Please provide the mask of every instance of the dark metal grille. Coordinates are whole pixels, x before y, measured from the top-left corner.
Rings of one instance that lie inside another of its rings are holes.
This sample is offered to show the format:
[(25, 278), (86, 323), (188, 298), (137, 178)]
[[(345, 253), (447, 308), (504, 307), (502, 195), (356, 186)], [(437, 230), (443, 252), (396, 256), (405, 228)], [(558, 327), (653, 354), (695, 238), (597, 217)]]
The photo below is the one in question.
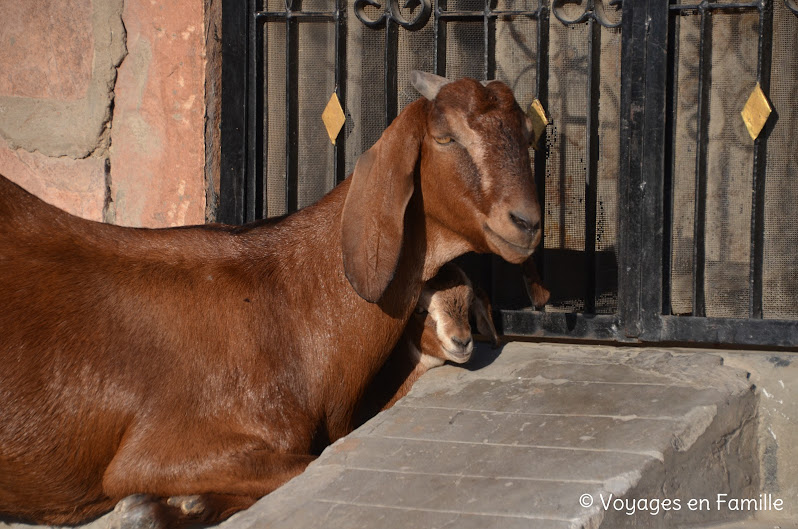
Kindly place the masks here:
[[(518, 269), (495, 258), (468, 257), (463, 261), (491, 292), (505, 334), (516, 335), (660, 342), (699, 342), (798, 347), (798, 225), (794, 205), (798, 200), (797, 113), (794, 102), (798, 93), (798, 11), (794, 0), (770, 0), (713, 2), (580, 0), (227, 0), (223, 4), (223, 129), (221, 222), (238, 223), (292, 212), (315, 201), (350, 173), (359, 154), (371, 146), (399, 112), (418, 96), (409, 84), (409, 71), (419, 69), (457, 78), (499, 79), (510, 85), (523, 106), (537, 96), (553, 119), (542, 151), (534, 152), (535, 177), (541, 199), (545, 201), (544, 242), (536, 260), (553, 299), (543, 312), (529, 308)], [(739, 112), (757, 81), (777, 111), (755, 142), (749, 139)], [(320, 122), (321, 111), (334, 90), (348, 115), (346, 125), (332, 147)]]

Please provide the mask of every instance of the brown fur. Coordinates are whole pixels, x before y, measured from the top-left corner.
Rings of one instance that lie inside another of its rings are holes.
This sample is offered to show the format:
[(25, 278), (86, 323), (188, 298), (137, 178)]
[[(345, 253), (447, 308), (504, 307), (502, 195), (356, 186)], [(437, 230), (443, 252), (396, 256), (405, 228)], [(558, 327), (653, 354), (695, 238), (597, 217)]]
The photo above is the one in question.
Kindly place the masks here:
[[(40, 523), (75, 524), (107, 511), (123, 498), (138, 493), (149, 495), (159, 503), (162, 524), (217, 521), (249, 505), (301, 471), (325, 445), (351, 431), (355, 407), (370, 379), (385, 361), (402, 332), (424, 285), (446, 261), (467, 251), (494, 252), (516, 263), (529, 257), (541, 234), (512, 220), (510, 211), (535, 223), (541, 218), (529, 165), (525, 118), (507, 86), (493, 82), (487, 89), (471, 79), (445, 85), (433, 102), (423, 98), (407, 107), (357, 165), (353, 175), (317, 203), (278, 222), (258, 223), (240, 228), (203, 226), (156, 230), (125, 228), (82, 220), (50, 206), (0, 176), (0, 362), (0, 513)], [(491, 156), (475, 162), (464, 144), (438, 145), (432, 135), (445, 133), (457, 139), (473, 134)], [(204, 510), (191, 518), (167, 502), (167, 497), (200, 494)]]

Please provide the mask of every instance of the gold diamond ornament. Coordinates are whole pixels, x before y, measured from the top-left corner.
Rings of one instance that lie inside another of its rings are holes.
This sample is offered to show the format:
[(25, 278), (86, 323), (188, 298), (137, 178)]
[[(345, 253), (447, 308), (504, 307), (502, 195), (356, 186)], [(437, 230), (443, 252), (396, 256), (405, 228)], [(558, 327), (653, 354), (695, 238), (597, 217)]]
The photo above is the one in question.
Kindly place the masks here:
[(758, 82), (748, 99), (741, 113), (742, 118), (752, 139), (755, 140), (761, 132), (769, 116), (773, 111), (766, 97)]
[(549, 122), (544, 109), (541, 103), (537, 98), (532, 103), (527, 113), (532, 122), (532, 131), (533, 133), (532, 146), (535, 150), (539, 150), (539, 142)]
[(322, 114), (322, 120), (324, 123), (330, 139), (333, 145), (335, 145), (336, 139), (340, 132), (346, 120), (346, 118), (336, 93), (333, 92)]

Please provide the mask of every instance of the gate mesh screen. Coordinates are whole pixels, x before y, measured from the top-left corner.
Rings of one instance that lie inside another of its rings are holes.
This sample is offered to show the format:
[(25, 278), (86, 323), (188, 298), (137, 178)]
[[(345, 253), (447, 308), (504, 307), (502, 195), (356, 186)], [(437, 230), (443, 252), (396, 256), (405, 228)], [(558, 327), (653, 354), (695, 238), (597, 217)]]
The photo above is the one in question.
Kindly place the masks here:
[[(709, 38), (703, 44), (710, 47), (711, 61), (704, 83), (709, 83), (709, 122), (703, 125), (707, 140), (706, 220), (703, 236), (705, 241), (705, 301), (707, 317), (749, 318), (752, 230), (751, 229), (754, 145), (739, 115), (757, 81), (759, 12), (714, 12), (710, 18)], [(798, 316), (798, 277), (795, 264), (788, 256), (794, 256), (798, 235), (794, 217), (795, 204), (798, 199), (798, 182), (788, 174), (796, 175), (795, 153), (798, 146), (793, 129), (787, 123), (796, 123), (795, 108), (798, 73), (795, 60), (788, 56), (798, 44), (798, 26), (794, 15), (788, 13), (782, 2), (774, 2), (773, 64), (770, 97), (779, 118), (768, 141), (765, 189), (765, 239), (763, 310), (765, 318), (794, 319)], [(672, 185), (673, 212), (672, 231), (671, 308), (674, 315), (693, 314), (693, 273), (697, 162), (699, 77), (700, 15), (674, 16), (677, 55), (676, 60), (673, 180)]]
[(284, 24), (269, 23), (264, 25), (264, 55), (266, 59), (264, 67), (264, 91), (265, 111), (263, 137), (266, 141), (264, 156), (264, 171), (265, 191), (268, 217), (286, 214), (286, 161), (285, 156), (286, 134), (285, 82), (286, 62), (286, 30)]
[(798, 223), (795, 219), (798, 206), (798, 136), (794, 125), (798, 123), (798, 61), (794, 58), (798, 47), (798, 17), (788, 11), (782, 2), (774, 2), (773, 57), (770, 97), (778, 118), (768, 142), (765, 202), (767, 206), (765, 212), (763, 299), (764, 318), (783, 319), (798, 319), (798, 264), (795, 259), (798, 246)]
[(545, 212), (546, 280), (554, 287), (553, 302), (546, 310), (576, 312), (584, 310), (585, 274), (585, 187), (588, 133), (587, 128), (588, 101), (587, 86), (590, 66), (599, 70), (599, 122), (598, 126), (599, 146), (596, 211), (596, 313), (613, 314), (617, 307), (617, 182), (619, 159), (619, 126), (621, 35), (620, 29), (600, 28), (599, 44), (601, 50), (599, 63), (589, 65), (588, 56), (589, 29), (585, 24), (565, 26), (552, 16), (550, 23), (549, 111), (554, 118), (548, 134), (550, 144), (546, 175)]
[(315, 202), (327, 193), (335, 184), (333, 165), (333, 148), (320, 117), (335, 87), (334, 26), (328, 23), (305, 22), (299, 25), (299, 69), (298, 101), (299, 165), (298, 207), (302, 208)]

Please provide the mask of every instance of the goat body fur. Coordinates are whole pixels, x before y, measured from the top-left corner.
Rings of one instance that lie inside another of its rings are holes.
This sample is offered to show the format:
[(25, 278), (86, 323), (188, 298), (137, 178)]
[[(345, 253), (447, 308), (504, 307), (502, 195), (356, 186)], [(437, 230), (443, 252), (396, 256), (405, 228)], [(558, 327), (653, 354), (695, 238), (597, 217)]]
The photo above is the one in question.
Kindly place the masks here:
[[(246, 507), (304, 469), (325, 445), (351, 431), (356, 404), (399, 338), (424, 284), (445, 262), (467, 251), (494, 252), (518, 263), (531, 253), (540, 237), (529, 227), (540, 214), (530, 177), (525, 118), (506, 87), (497, 82), (486, 88), (469, 79), (443, 86), (439, 95), (410, 104), (358, 163), (352, 176), (315, 204), (276, 223), (257, 223), (239, 228), (204, 226), (158, 230), (125, 228), (79, 219), (44, 203), (0, 176), (0, 335), (0, 513), (40, 523), (74, 524), (105, 512), (124, 497), (138, 493), (161, 497), (204, 494), (203, 522), (214, 522)], [(488, 138), (500, 125), (506, 136), (479, 146), (503, 162), (499, 169), (475, 156), (474, 138)], [(433, 140), (442, 132), (463, 139), (449, 151)]]

